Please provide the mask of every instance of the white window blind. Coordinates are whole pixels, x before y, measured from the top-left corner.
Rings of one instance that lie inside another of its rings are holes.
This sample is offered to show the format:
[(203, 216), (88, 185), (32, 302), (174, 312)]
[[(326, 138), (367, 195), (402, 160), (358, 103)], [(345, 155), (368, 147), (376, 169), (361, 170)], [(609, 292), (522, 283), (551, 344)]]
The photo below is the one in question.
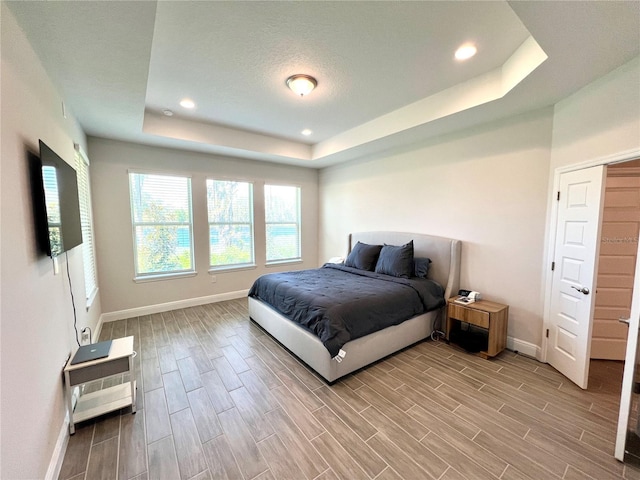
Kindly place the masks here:
[(193, 252), (193, 233), (191, 199), (191, 179), (187, 177), (138, 173), (129, 173), (134, 243), (135, 267), (136, 277), (194, 271)]
[(208, 210), (210, 254), (210, 266), (216, 268), (249, 265), (254, 264), (253, 209), (253, 185), (247, 182), (225, 181), (207, 179), (207, 200)]
[(80, 149), (76, 148), (75, 159), (78, 187), (81, 226), (83, 242), (82, 247), (83, 252), (86, 298), (90, 300), (97, 290), (97, 274), (95, 262), (95, 253), (93, 235), (92, 213), (89, 170), (89, 161)]
[(286, 186), (265, 185), (265, 210), (266, 232), (266, 262), (288, 261), (301, 259), (301, 231), (300, 208), (300, 187)]

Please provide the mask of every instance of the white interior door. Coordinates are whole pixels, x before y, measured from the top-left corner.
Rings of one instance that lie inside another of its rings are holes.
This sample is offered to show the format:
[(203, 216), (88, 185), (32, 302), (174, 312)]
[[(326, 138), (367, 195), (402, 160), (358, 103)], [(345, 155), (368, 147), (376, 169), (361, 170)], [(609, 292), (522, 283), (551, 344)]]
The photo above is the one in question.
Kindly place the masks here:
[(600, 236), (600, 216), (603, 204), (604, 165), (571, 172), (560, 175), (560, 181), (554, 261), (555, 265), (552, 278), (550, 313), (547, 334), (547, 361), (581, 388), (587, 388), (590, 355), (591, 319), (595, 303), (595, 283), (597, 271), (597, 259)]
[[(633, 412), (631, 406), (635, 400), (637, 405), (640, 400), (640, 396), (633, 387), (640, 380), (638, 376), (639, 372), (637, 367), (640, 361), (637, 350), (640, 325), (640, 251), (636, 258), (634, 286), (630, 317), (623, 378), (615, 450), (615, 457), (623, 462), (627, 438), (634, 435), (638, 437), (640, 433), (639, 419), (634, 423), (631, 418)], [(640, 452), (633, 452), (636, 456), (640, 456)]]

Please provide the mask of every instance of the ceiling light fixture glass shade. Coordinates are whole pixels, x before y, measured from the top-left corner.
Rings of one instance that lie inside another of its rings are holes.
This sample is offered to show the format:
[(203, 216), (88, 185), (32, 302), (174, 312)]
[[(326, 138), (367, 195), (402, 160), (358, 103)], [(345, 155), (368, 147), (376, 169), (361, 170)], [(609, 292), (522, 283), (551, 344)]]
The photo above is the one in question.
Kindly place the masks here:
[(456, 50), (455, 55), (456, 60), (466, 60), (474, 56), (477, 52), (477, 48), (472, 44), (465, 44)]
[(286, 81), (287, 86), (296, 94), (302, 96), (308, 95), (317, 85), (316, 79), (310, 76), (301, 74), (297, 74), (288, 78)]
[(192, 100), (188, 98), (185, 98), (180, 101), (180, 105), (184, 108), (191, 109), (195, 107), (195, 102)]

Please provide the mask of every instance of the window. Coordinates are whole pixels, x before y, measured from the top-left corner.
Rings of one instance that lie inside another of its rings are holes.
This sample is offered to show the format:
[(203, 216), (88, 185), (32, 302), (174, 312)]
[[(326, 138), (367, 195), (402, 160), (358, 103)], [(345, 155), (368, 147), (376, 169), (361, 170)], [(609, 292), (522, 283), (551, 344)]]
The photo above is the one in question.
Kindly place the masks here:
[(58, 188), (57, 172), (54, 166), (43, 165), (42, 170), (43, 183), (45, 195), (49, 240), (50, 247), (52, 256), (58, 256), (62, 251), (62, 244), (60, 200)]
[(300, 187), (265, 185), (265, 210), (266, 232), (266, 259), (268, 263), (273, 262), (297, 260), (301, 260), (300, 221)]
[(252, 265), (254, 261), (253, 216), (253, 184), (245, 182), (225, 181), (207, 179), (207, 195), (210, 253), (210, 268), (221, 268), (248, 265)]
[(134, 245), (136, 278), (147, 276), (194, 272), (193, 251), (193, 233), (191, 199), (191, 179), (186, 177), (155, 174), (129, 173)]
[(83, 151), (78, 147), (75, 154), (75, 160), (77, 176), (79, 198), (80, 216), (83, 244), (82, 244), (84, 267), (85, 286), (87, 302), (88, 307), (97, 291), (97, 278), (95, 262), (95, 254), (93, 238), (92, 211), (91, 202), (89, 168), (89, 162)]

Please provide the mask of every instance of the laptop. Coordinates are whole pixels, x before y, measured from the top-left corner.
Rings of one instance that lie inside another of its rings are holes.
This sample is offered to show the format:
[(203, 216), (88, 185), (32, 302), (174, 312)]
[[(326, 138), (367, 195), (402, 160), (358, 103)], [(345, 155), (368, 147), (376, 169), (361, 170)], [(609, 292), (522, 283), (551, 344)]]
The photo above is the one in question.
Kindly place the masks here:
[(82, 363), (98, 359), (107, 357), (110, 351), (112, 340), (92, 344), (81, 346), (79, 348), (76, 352), (71, 362), (71, 365)]

